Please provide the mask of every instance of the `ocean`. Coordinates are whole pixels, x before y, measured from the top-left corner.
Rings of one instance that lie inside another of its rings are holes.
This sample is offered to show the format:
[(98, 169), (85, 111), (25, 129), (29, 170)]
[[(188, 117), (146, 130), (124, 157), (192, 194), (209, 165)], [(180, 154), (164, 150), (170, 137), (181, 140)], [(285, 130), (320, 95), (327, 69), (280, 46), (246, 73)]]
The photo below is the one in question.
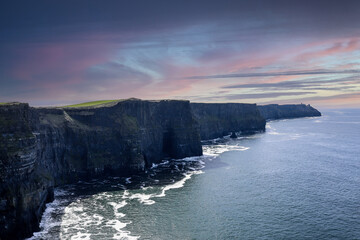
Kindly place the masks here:
[(33, 239), (162, 239), (166, 240), (181, 239), (360, 239), (360, 110), (343, 109), (323, 111), (323, 117), (271, 121), (267, 123), (266, 132), (233, 139), (228, 137), (203, 142), (204, 156), (168, 161), (155, 165), (145, 173), (127, 178), (117, 177), (110, 177), (81, 182), (56, 189), (54, 202), (47, 204), (40, 226), (42, 231), (34, 233)]

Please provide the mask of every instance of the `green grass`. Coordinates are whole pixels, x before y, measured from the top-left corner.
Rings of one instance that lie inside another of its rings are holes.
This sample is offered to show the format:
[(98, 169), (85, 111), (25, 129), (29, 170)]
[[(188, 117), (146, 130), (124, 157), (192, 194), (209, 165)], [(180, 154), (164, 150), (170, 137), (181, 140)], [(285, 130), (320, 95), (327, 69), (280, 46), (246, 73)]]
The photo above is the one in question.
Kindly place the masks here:
[(98, 101), (94, 101), (88, 102), (78, 104), (63, 106), (66, 107), (71, 107), (69, 108), (75, 107), (73, 108), (80, 107), (87, 107), (94, 106), (107, 103), (118, 101), (119, 100), (102, 100)]
[(0, 102), (0, 105), (4, 105), (8, 103), (5, 102)]

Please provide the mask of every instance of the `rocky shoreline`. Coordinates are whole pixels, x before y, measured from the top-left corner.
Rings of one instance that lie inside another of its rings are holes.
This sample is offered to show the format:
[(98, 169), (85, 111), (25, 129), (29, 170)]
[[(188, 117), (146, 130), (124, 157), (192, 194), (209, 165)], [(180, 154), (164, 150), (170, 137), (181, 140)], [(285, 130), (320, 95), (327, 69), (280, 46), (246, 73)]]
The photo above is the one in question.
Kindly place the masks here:
[(0, 105), (0, 239), (21, 239), (29, 236), (38, 229), (45, 203), (53, 200), (53, 191), (54, 187), (99, 175), (111, 173), (121, 175), (130, 175), (135, 172), (142, 171), (164, 159), (173, 159), (202, 155), (201, 140), (211, 139), (228, 135), (265, 131), (266, 120), (271, 119), (320, 116), (320, 112), (308, 105), (274, 105), (258, 106), (254, 104), (227, 103), (213, 104), (174, 100), (146, 101), (135, 99), (129, 99), (90, 107), (34, 108), (25, 103), (12, 103)]

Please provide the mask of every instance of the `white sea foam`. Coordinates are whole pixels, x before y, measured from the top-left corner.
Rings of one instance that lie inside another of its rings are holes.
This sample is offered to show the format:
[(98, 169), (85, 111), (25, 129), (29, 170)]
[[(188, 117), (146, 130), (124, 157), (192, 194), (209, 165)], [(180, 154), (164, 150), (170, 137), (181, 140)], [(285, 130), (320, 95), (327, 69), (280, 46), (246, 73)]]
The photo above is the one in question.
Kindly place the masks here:
[(112, 206), (114, 210), (114, 215), (117, 217), (121, 218), (125, 216), (125, 214), (118, 212), (119, 209), (125, 207), (123, 206), (127, 205), (127, 202), (125, 201), (121, 201), (120, 203), (110, 202), (107, 203)]
[(120, 222), (116, 220), (113, 220), (109, 222), (109, 225), (114, 228), (118, 232), (113, 235), (113, 239), (130, 240), (136, 240), (140, 238), (140, 236), (133, 236), (129, 235), (132, 233), (129, 231), (124, 231), (123, 229), (126, 225), (124, 227), (123, 223)]
[[(113, 239), (120, 239), (135, 240), (139, 238), (141, 236), (131, 236), (131, 232), (123, 229), (129, 224), (131, 224), (131, 221), (127, 222), (122, 222), (117, 219), (110, 219), (112, 220), (108, 220), (105, 224), (105, 226), (109, 226), (116, 230), (118, 232), (113, 235)], [(107, 203), (112, 206), (113, 206), (114, 211), (114, 215), (119, 218), (121, 218), (125, 216), (125, 214), (117, 212), (119, 211), (117, 210), (127, 205), (127, 202), (124, 200), (119, 203), (111, 202)]]
[(268, 132), (268, 134), (273, 135), (283, 135), (281, 133), (274, 131), (270, 131), (272, 132)]
[(271, 135), (282, 135), (282, 134), (276, 131), (276, 127), (275, 129), (271, 124), (267, 123), (266, 127), (267, 129), (267, 133)]
[(162, 188), (162, 192), (154, 197), (162, 197), (166, 196), (166, 191), (173, 189), (182, 188), (184, 185), (186, 181), (190, 179), (192, 175), (197, 174), (201, 174), (204, 172), (200, 170), (198, 171), (193, 171), (189, 173), (183, 175), (186, 176), (182, 179), (172, 184), (166, 186)]
[(69, 192), (66, 191), (61, 189), (55, 189), (54, 192), (54, 196), (55, 198), (63, 196), (69, 195)]
[(128, 197), (126, 198), (131, 199), (136, 199), (141, 203), (145, 204), (146, 205), (151, 205), (155, 203), (155, 201), (150, 198), (152, 198), (156, 196), (156, 194), (152, 194), (138, 193), (134, 193), (136, 194), (132, 194)]
[(169, 162), (168, 160), (165, 160), (160, 163), (156, 164), (157, 163), (152, 163), (152, 165), (151, 169), (156, 168), (162, 165), (166, 165), (170, 163)]
[(127, 184), (132, 183), (131, 179), (130, 181), (131, 177), (129, 177), (125, 179), (125, 181)]
[(141, 189), (145, 191), (150, 189), (154, 189), (153, 188), (152, 186), (144, 187), (146, 186), (141, 186)]
[(32, 237), (28, 238), (28, 240), (46, 239), (48, 238), (47, 236), (50, 231), (55, 228), (60, 228), (61, 224), (61, 218), (55, 218), (51, 215), (60, 215), (64, 209), (66, 205), (66, 200), (61, 199), (61, 197), (68, 195), (72, 195), (67, 192), (68, 191), (63, 190), (55, 189), (54, 193), (55, 199), (53, 202), (46, 204), (46, 208), (42, 216), (41, 222), (40, 222), (39, 226), (41, 230), (38, 232), (34, 232)]
[(165, 197), (167, 191), (173, 189), (182, 188), (184, 185), (186, 181), (190, 179), (192, 175), (196, 174), (200, 174), (204, 172), (200, 170), (196, 170), (198, 171), (192, 171), (185, 174), (184, 173), (184, 178), (171, 184), (162, 187), (160, 193), (154, 193), (150, 194), (142, 193), (137, 193), (131, 194), (127, 191), (124, 192), (123, 198), (128, 199), (135, 199), (137, 200), (141, 203), (145, 205), (151, 205), (157, 203), (152, 199), (155, 198)]
[(117, 231), (119, 232), (123, 232), (120, 230), (125, 227), (127, 227), (125, 226), (129, 223), (124, 223), (119, 221), (119, 220), (114, 219), (112, 220), (107, 221), (106, 225), (108, 225), (112, 227)]
[(225, 152), (230, 151), (244, 151), (249, 149), (251, 148), (243, 146), (237, 145), (205, 145), (207, 146), (203, 146), (203, 155), (206, 157), (216, 157)]
[[(128, 193), (126, 189), (120, 198), (113, 194), (106, 192), (98, 194), (86, 199), (81, 199), (70, 204), (65, 208), (63, 218), (62, 216), (61, 231), (60, 235), (61, 239), (89, 239), (92, 237), (91, 233), (92, 227), (106, 226), (111, 227), (117, 231), (113, 236), (113, 239), (138, 239), (138, 236), (131, 236), (132, 233), (123, 229), (132, 222), (124, 222), (119, 220), (127, 215), (118, 211), (128, 204), (124, 198)], [(105, 200), (112, 208), (114, 218), (109, 219), (108, 217), (105, 218), (102, 214), (108, 215), (107, 211), (110, 211), (103, 203)]]

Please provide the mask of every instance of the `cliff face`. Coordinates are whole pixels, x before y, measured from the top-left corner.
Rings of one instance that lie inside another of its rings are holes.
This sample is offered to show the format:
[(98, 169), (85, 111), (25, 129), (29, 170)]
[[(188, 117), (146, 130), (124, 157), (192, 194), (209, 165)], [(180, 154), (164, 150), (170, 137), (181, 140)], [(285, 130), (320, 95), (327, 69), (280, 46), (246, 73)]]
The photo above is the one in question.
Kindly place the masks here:
[(269, 105), (258, 106), (260, 112), (263, 117), (268, 120), (275, 119), (293, 118), (306, 117), (321, 116), (321, 113), (317, 110), (309, 105), (302, 104), (286, 105), (271, 104)]
[(200, 126), (200, 134), (202, 140), (218, 138), (235, 132), (248, 133), (265, 130), (265, 119), (260, 114), (256, 104), (227, 103), (226, 103), (191, 103), (191, 107), (195, 118), (198, 122)]
[(30, 233), (37, 229), (46, 200), (47, 202), (53, 198), (52, 183), (47, 177), (45, 172), (38, 171), (38, 155), (37, 157), (38, 140), (32, 131), (32, 115), (28, 104), (11, 104), (9, 105), (4, 105), (0, 107), (0, 239), (16, 239), (24, 235), (20, 233)]
[(109, 171), (114, 171), (126, 174), (143, 169), (166, 158), (181, 158), (202, 155), (202, 150), (198, 126), (192, 117), (189, 101), (144, 101), (131, 99), (100, 107), (76, 108), (31, 108), (26, 104), (8, 104), (0, 106), (0, 239), (16, 239), (28, 236), (37, 229), (45, 203), (53, 199), (53, 186), (68, 183), (76, 180)]
[(40, 160), (42, 165), (50, 169), (53, 176), (65, 176), (69, 175), (76, 176), (90, 175), (105, 171), (119, 170), (123, 172), (128, 172), (142, 170), (146, 167), (158, 162), (165, 158), (180, 158), (201, 155), (202, 151), (196, 122), (193, 120), (188, 101), (153, 101), (127, 100), (105, 107), (46, 109), (35, 109), (39, 122), (35, 125), (40, 138)]

